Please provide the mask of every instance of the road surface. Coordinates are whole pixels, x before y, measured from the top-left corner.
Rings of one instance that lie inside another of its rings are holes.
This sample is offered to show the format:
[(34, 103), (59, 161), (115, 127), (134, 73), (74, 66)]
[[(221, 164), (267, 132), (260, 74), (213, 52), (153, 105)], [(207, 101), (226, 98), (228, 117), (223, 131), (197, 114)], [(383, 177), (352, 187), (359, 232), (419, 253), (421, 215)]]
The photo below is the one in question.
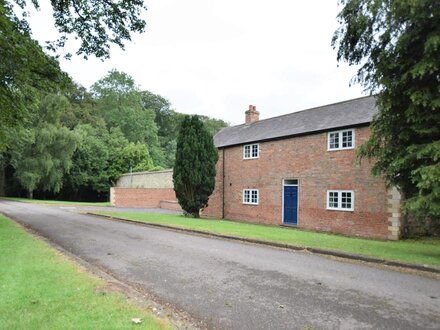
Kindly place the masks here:
[(193, 318), (205, 322), (210, 329), (400, 329), (440, 329), (440, 281), (432, 279), (333, 260), (316, 255), (194, 235), (107, 220), (92, 216), (78, 214), (62, 208), (7, 201), (0, 201), (0, 211), (8, 215), (79, 257), (112, 272), (120, 279), (140, 285), (159, 298), (190, 314)]

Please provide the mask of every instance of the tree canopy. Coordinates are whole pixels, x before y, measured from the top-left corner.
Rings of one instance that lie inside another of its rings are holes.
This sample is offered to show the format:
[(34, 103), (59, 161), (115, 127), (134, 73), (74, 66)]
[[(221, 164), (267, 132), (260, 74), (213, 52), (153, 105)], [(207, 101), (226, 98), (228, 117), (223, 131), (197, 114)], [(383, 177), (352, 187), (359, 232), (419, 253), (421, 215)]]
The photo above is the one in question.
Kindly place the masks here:
[[(20, 122), (13, 129), (7, 128), (5, 132), (10, 139), (6, 150), (0, 153), (0, 194), (21, 195), (25, 193), (42, 198), (58, 198), (78, 200), (106, 200), (110, 188), (121, 174), (133, 171), (155, 170), (174, 166), (175, 150), (178, 128), (184, 116), (171, 108), (171, 103), (161, 96), (139, 88), (132, 77), (122, 72), (113, 70), (95, 83), (90, 91), (76, 84), (70, 84), (63, 92), (36, 94), (34, 104), (35, 109), (28, 116), (28, 120)], [(215, 131), (227, 125), (222, 121), (204, 117), (204, 121)]]
[(23, 188), (28, 192), (28, 196), (32, 198), (34, 192), (38, 187), (44, 191), (60, 192), (62, 185), (62, 181), (64, 174), (68, 173), (72, 164), (71, 158), (76, 147), (76, 138), (75, 134), (65, 127), (61, 126), (59, 121), (60, 113), (64, 110), (67, 105), (67, 101), (64, 97), (54, 96), (51, 95), (44, 98), (40, 103), (38, 114), (34, 117), (34, 122), (28, 127), (23, 127), (10, 134), (13, 136), (11, 143), (10, 154), (10, 164), (15, 168), (15, 176)]
[(6, 146), (7, 138), (5, 134), (6, 128), (15, 126), (27, 118), (28, 114), (36, 110), (39, 97), (42, 93), (55, 92), (69, 81), (68, 77), (60, 70), (58, 62), (55, 58), (47, 55), (36, 41), (31, 38), (28, 26), (14, 15), (10, 5), (4, 1), (0, 0), (0, 118), (0, 150)]
[(29, 114), (36, 111), (36, 106), (41, 95), (65, 91), (72, 82), (66, 73), (61, 70), (56, 55), (56, 51), (65, 44), (69, 37), (77, 38), (81, 43), (76, 53), (85, 57), (93, 55), (99, 58), (108, 58), (110, 54), (110, 47), (113, 43), (124, 49), (124, 42), (130, 40), (133, 33), (143, 32), (146, 22), (140, 17), (145, 9), (142, 0), (100, 1), (86, 0), (76, 0), (68, 1), (54, 0), (50, 1), (53, 11), (54, 25), (62, 35), (57, 41), (48, 41), (46, 50), (53, 50), (52, 56), (45, 53), (42, 47), (32, 37), (32, 32), (28, 21), (29, 15), (29, 6), (40, 9), (38, 0), (0, 0), (0, 147), (0, 151), (6, 147), (8, 140), (4, 133), (7, 128), (15, 127), (28, 118)]
[(159, 148), (158, 129), (155, 120), (155, 115), (154, 111), (143, 106), (142, 93), (131, 76), (113, 69), (105, 77), (101, 79), (92, 86), (92, 91), (97, 101), (98, 110), (109, 127), (119, 127), (130, 142), (139, 142), (146, 143), (150, 151), (151, 156), (156, 165), (161, 166), (165, 166), (163, 151)]
[(174, 188), (179, 203), (183, 210), (195, 217), (199, 217), (199, 210), (207, 206), (208, 200), (215, 187), (216, 163), (218, 159), (218, 155), (217, 150), (214, 145), (212, 135), (208, 132), (203, 123), (198, 116), (185, 116), (180, 128), (177, 140), (176, 158), (173, 173), (173, 178)]
[(341, 0), (343, 7), (338, 17), (340, 25), (333, 38), (333, 45), (338, 48), (338, 59), (360, 67), (355, 80), (360, 83), (369, 91), (377, 94), (378, 113), (375, 117), (371, 127), (372, 131), (369, 141), (360, 148), (360, 156), (374, 158), (376, 162), (373, 169), (375, 174), (384, 176), (388, 184), (397, 186), (404, 195), (406, 210), (412, 211), (420, 218), (440, 219), (440, 23), (440, 2), (429, 0)]
[[(110, 55), (110, 46), (114, 44), (124, 49), (124, 41), (130, 41), (133, 33), (143, 33), (147, 22), (141, 17), (146, 8), (143, 0), (120, 0), (116, 1), (104, 0), (100, 1), (90, 0), (73, 0), (69, 1), (57, 0), (51, 0), (51, 5), (53, 12), (54, 26), (62, 36), (58, 40), (48, 43), (50, 49), (55, 50), (60, 47), (64, 46), (69, 37), (73, 37), (80, 40), (81, 43), (76, 53), (82, 55), (86, 58), (91, 55), (101, 58), (108, 58)], [(21, 24), (29, 30), (29, 26), (27, 20), (28, 7), (32, 6), (38, 10), (40, 7), (38, 0), (1, 0), (4, 6), (10, 9), (14, 8), (14, 11), (10, 10), (10, 15), (13, 20), (20, 20)]]

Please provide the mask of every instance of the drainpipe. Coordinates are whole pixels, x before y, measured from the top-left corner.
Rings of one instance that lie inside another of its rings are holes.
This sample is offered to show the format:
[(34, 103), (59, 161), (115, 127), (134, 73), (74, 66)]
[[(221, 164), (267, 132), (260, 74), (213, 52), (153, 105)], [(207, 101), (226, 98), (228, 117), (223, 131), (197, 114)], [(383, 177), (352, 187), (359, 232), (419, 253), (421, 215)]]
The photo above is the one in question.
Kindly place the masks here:
[(222, 219), (224, 219), (225, 207), (225, 195), (224, 197), (225, 191), (225, 148), (223, 148), (222, 151)]

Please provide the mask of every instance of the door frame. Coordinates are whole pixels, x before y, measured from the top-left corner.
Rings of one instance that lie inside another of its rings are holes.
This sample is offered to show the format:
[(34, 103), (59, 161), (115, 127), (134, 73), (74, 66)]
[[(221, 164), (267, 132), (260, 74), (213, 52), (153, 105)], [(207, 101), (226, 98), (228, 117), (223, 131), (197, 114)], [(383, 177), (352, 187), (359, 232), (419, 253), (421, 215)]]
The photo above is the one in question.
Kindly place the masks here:
[[(282, 220), (282, 224), (288, 226), (298, 226), (299, 224), (299, 196), (300, 192), (299, 179), (295, 178), (283, 178), (282, 181), (282, 188), (281, 186), (282, 192)], [(284, 187), (287, 186), (296, 186), (298, 187), (297, 192), (297, 223), (295, 224), (285, 223), (284, 220)], [(293, 181), (291, 180), (296, 180), (297, 182), (296, 184), (288, 183), (285, 182), (288, 181)]]

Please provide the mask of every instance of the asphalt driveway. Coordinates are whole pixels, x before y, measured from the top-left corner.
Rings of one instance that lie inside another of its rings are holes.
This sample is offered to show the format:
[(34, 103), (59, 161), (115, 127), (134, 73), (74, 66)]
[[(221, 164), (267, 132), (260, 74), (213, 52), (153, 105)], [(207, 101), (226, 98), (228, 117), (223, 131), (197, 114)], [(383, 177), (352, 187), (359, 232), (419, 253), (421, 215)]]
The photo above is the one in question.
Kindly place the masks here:
[(440, 329), (440, 281), (432, 279), (332, 260), (315, 255), (199, 236), (107, 220), (91, 216), (79, 214), (57, 207), (49, 207), (9, 201), (0, 201), (0, 211), (33, 229), (40, 234), (78, 256), (112, 272), (122, 279), (140, 285), (161, 299), (187, 312), (196, 319), (203, 321), (212, 329), (362, 329)]

